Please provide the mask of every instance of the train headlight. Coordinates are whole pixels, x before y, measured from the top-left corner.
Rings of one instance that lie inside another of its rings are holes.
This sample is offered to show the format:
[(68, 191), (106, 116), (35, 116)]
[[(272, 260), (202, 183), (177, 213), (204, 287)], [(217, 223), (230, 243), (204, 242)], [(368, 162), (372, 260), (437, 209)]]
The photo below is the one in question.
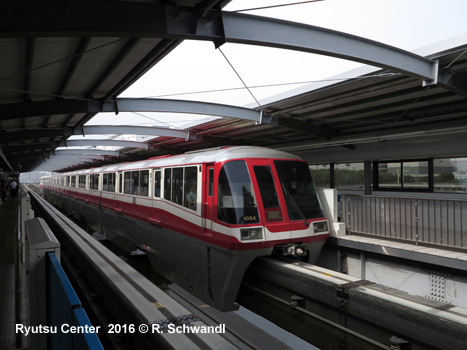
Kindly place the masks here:
[(253, 240), (262, 239), (263, 237), (263, 235), (262, 228), (251, 228), (247, 229), (242, 229), (240, 230), (241, 236), (241, 240)]
[(313, 223), (313, 227), (314, 233), (327, 232), (328, 230), (328, 225), (327, 221), (322, 221), (320, 222), (315, 222)]

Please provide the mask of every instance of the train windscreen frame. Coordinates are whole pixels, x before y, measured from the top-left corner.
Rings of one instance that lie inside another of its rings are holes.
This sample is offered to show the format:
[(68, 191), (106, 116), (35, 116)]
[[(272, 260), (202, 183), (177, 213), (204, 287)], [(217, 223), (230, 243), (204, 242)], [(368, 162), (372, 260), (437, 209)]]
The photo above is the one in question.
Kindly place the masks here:
[(308, 165), (304, 162), (299, 161), (279, 160), (275, 160), (274, 164), (280, 181), (282, 193), (285, 199), (288, 214), (290, 220), (316, 219), (325, 217), (323, 212), (314, 183), (313, 183)]
[(235, 225), (242, 224), (252, 224), (259, 223), (260, 219), (255, 195), (252, 184), (251, 178), (245, 160), (235, 160), (224, 164), (220, 171), (218, 179), (218, 195), (217, 214), (218, 220), (226, 223)]

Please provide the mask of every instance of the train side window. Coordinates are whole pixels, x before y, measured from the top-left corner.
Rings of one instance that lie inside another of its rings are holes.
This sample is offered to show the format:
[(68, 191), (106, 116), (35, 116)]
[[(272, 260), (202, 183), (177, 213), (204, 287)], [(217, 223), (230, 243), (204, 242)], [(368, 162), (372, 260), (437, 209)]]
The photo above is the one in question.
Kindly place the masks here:
[(115, 173), (105, 173), (107, 174), (103, 174), (103, 182), (102, 191), (111, 192), (115, 192)]
[(139, 195), (144, 196), (148, 196), (149, 194), (149, 170), (144, 170), (140, 171), (140, 182)]
[(131, 172), (125, 172), (124, 175), (124, 193), (127, 194), (131, 194), (132, 184)]
[(123, 193), (123, 185), (124, 181), (123, 180), (123, 173), (119, 173), (119, 189), (118, 193)]
[(99, 174), (91, 174), (90, 177), (90, 189), (94, 190), (98, 190), (99, 178)]
[(116, 184), (116, 175), (115, 173), (111, 173), (109, 174), (108, 183), (108, 191), (113, 192), (115, 192)]
[(76, 176), (71, 176), (71, 187), (76, 187)]
[(173, 169), (172, 180), (172, 202), (177, 203), (175, 204), (183, 205), (183, 188), (182, 184), (183, 178), (183, 168), (175, 168)]
[(86, 188), (86, 175), (79, 175), (78, 180), (78, 187), (81, 188)]
[(135, 195), (139, 195), (139, 189), (140, 183), (139, 178), (140, 172), (138, 171), (132, 171), (131, 174), (131, 194)]
[(154, 174), (154, 195), (156, 198), (160, 198), (161, 194), (161, 171), (155, 171)]
[(213, 196), (214, 182), (214, 168), (209, 168), (208, 179), (208, 194), (209, 196)]
[(169, 200), (171, 200), (171, 185), (172, 179), (171, 181), (172, 174), (172, 170), (171, 168), (167, 168), (165, 169), (164, 170), (164, 199)]
[(196, 166), (185, 167), (184, 184), (184, 206), (190, 209), (195, 210), (197, 209), (197, 175), (198, 171)]
[(103, 174), (102, 185), (102, 191), (107, 191), (108, 175), (109, 174), (105, 173)]

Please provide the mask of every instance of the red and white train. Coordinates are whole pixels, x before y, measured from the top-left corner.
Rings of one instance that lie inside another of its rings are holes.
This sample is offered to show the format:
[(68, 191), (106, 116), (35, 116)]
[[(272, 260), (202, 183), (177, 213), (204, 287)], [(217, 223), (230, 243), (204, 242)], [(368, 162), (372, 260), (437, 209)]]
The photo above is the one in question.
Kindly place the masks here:
[(315, 262), (329, 233), (327, 223), (306, 162), (291, 154), (265, 148), (244, 146), (212, 149), (173, 156), (156, 157), (143, 161), (118, 164), (48, 176), (41, 179), (41, 185), (44, 196), (61, 207), (66, 212), (85, 221), (89, 227), (106, 235), (108, 239), (129, 252), (138, 248), (146, 252), (155, 269), (205, 302), (223, 311), (236, 309), (234, 302), (245, 271), (256, 257), (276, 254), (294, 256), (311, 263)]

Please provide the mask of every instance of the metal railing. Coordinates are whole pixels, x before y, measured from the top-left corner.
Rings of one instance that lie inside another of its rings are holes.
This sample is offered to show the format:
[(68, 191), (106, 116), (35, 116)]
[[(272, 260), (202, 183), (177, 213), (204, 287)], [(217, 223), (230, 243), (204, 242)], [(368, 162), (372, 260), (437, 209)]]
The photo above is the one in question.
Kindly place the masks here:
[(347, 232), (361, 233), (419, 242), (443, 245), (465, 249), (467, 241), (467, 201), (458, 200), (411, 198), (376, 196), (350, 195), (346, 194), (341, 196), (341, 203), (342, 207), (341, 220), (345, 223)]

